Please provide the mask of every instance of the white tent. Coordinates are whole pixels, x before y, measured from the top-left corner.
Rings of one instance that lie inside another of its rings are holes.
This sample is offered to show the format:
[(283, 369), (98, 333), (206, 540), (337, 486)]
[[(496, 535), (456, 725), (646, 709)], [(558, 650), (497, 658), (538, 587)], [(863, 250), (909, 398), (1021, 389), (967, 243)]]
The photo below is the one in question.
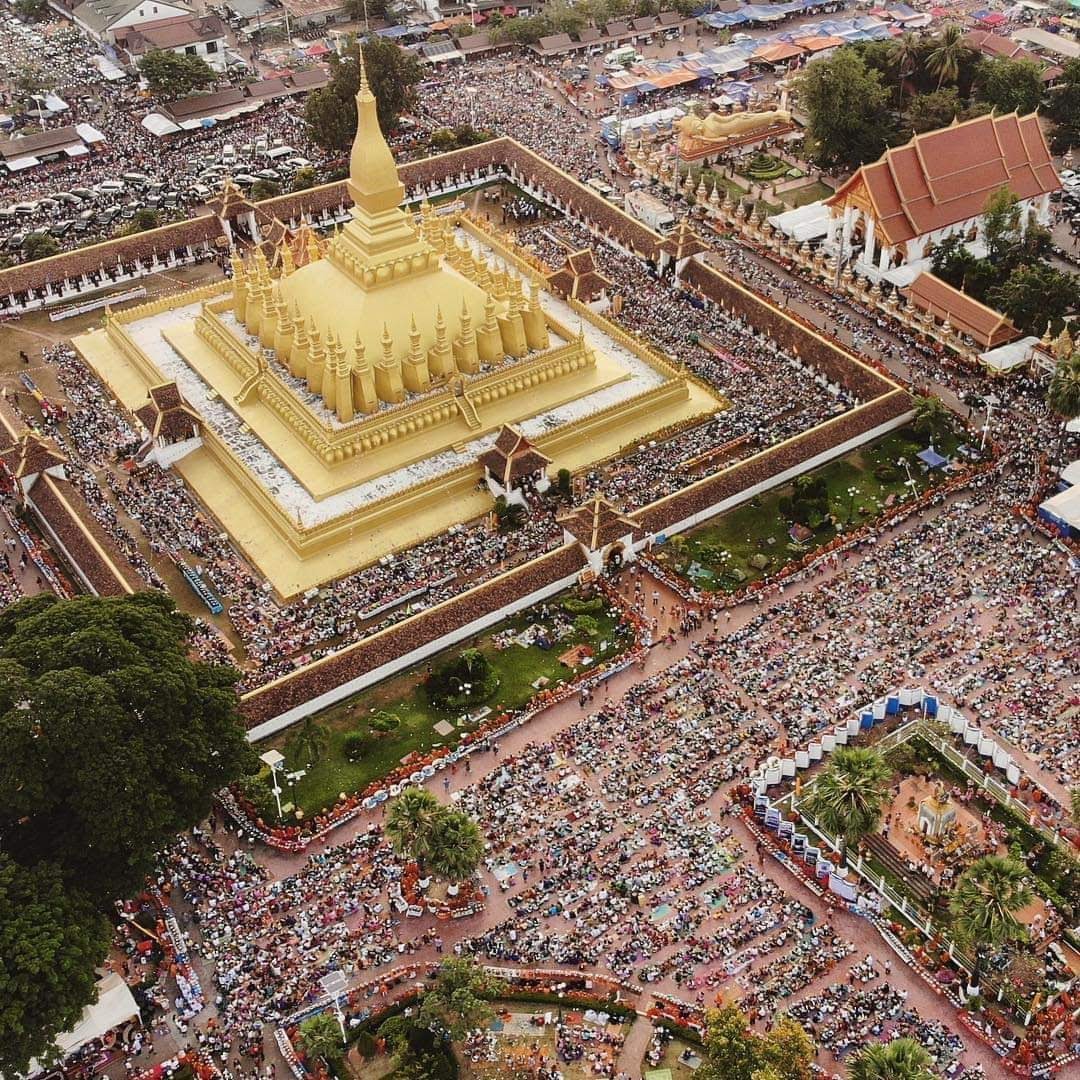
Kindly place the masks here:
[[(131, 991), (120, 975), (110, 972), (97, 982), (98, 998), (94, 1003), (86, 1007), (78, 1023), (72, 1031), (57, 1036), (56, 1042), (62, 1060), (84, 1045), (125, 1023), (139, 1018), (139, 1010)], [(28, 1075), (32, 1076), (42, 1069), (36, 1062), (32, 1062)]]
[(1071, 486), (1080, 485), (1080, 459), (1072, 462), (1061, 470), (1060, 477), (1063, 482)]
[(1049, 518), (1058, 524), (1080, 531), (1080, 486), (1073, 486), (1051, 497), (1039, 505), (1040, 516)]
[(154, 135), (160, 137), (171, 134), (175, 134), (181, 130), (179, 126), (161, 114), (152, 112), (146, 115), (140, 122), (143, 127)]
[(769, 223), (797, 243), (819, 238), (826, 235), (830, 214), (823, 202), (812, 203), (769, 217)]
[(979, 360), (993, 373), (1003, 373), (1030, 362), (1033, 348), (1039, 344), (1040, 338), (1033, 336), (1028, 336), (979, 354)]

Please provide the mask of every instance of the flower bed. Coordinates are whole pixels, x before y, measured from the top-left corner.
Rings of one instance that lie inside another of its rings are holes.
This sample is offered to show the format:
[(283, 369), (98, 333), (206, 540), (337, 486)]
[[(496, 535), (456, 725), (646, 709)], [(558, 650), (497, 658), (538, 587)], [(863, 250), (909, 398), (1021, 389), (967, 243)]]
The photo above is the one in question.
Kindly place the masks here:
[(313, 842), (324, 839), (331, 831), (353, 819), (363, 811), (372, 810), (390, 797), (390, 788), (424, 782), (443, 769), (527, 722), (544, 710), (602, 682), (644, 658), (651, 643), (651, 628), (604, 579), (599, 579), (598, 584), (609, 605), (619, 609), (622, 619), (631, 626), (634, 643), (630, 649), (609, 661), (581, 673), (556, 688), (540, 690), (522, 709), (489, 716), (476, 729), (463, 735), (460, 744), (453, 749), (442, 747), (424, 754), (412, 754), (396, 769), (340, 801), (331, 809), (299, 825), (274, 827), (266, 824), (257, 814), (252, 806), (231, 789), (218, 793), (218, 800), (225, 811), (252, 837), (278, 850), (294, 852), (303, 851)]

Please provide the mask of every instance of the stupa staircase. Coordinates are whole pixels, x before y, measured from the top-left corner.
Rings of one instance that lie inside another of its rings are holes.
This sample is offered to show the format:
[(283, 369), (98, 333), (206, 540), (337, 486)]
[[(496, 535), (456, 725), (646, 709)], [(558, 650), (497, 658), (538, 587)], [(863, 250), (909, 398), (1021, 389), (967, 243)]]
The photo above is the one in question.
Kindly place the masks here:
[(466, 423), (471, 430), (477, 430), (482, 426), (480, 418), (475, 406), (466, 393), (455, 394), (454, 399)]

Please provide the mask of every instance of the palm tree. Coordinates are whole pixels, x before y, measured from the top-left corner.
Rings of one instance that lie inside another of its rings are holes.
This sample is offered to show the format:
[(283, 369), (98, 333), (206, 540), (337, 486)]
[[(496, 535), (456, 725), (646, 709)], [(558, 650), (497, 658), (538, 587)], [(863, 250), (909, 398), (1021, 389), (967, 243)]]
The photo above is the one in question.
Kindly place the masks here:
[(325, 729), (312, 719), (308, 717), (293, 736), (288, 745), (288, 753), (297, 763), (304, 767), (308, 767), (316, 763), (325, 752), (328, 744), (328, 737)]
[(876, 830), (880, 824), (892, 774), (892, 770), (878, 752), (862, 748), (841, 747), (835, 751), (829, 765), (818, 779), (806, 801), (807, 808), (818, 824), (831, 835), (839, 837), (841, 866), (846, 866), (848, 847)]
[(896, 68), (898, 75), (898, 108), (903, 114), (904, 84), (905, 80), (915, 73), (919, 55), (919, 44), (918, 39), (914, 33), (907, 31), (893, 41), (890, 49), (889, 58), (892, 66)]
[(1047, 390), (1047, 404), (1054, 414), (1061, 419), (1057, 457), (1060, 461), (1068, 422), (1080, 414), (1080, 353), (1073, 353), (1057, 362)]
[(436, 876), (452, 883), (461, 882), (474, 874), (483, 856), (484, 842), (477, 824), (465, 812), (445, 810), (435, 823), (430, 840), (430, 849), (427, 860), (427, 869)]
[(976, 860), (960, 876), (949, 902), (953, 933), (960, 944), (975, 951), (975, 964), (968, 993), (977, 994), (984, 962), (989, 952), (1008, 942), (1018, 941), (1026, 938), (1026, 930), (1014, 916), (1032, 901), (1033, 894), (1028, 882), (1028, 873), (1026, 867), (1010, 857), (991, 855)]
[(431, 854), (433, 838), (440, 818), (447, 812), (431, 792), (420, 788), (407, 788), (389, 804), (385, 831), (395, 851), (400, 855), (415, 860), (420, 864)]
[(926, 58), (926, 68), (933, 75), (938, 76), (937, 89), (940, 90), (944, 81), (954, 82), (958, 79), (961, 63), (970, 50), (968, 45), (964, 42), (961, 28), (953, 23), (944, 28), (942, 32), (935, 40), (935, 46)]
[(889, 1042), (870, 1045), (859, 1051), (849, 1064), (847, 1074), (850, 1080), (933, 1080), (933, 1058), (925, 1048), (912, 1038), (900, 1037)]

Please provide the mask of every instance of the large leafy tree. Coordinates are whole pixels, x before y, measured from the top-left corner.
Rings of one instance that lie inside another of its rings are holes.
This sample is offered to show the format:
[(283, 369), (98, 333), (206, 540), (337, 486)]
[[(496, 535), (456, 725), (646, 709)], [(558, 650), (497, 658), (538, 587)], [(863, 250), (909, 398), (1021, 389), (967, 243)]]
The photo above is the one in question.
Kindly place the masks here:
[(0, 761), (0, 847), (25, 866), (54, 863), (69, 883), (101, 906), (138, 888), (160, 846), (207, 815), (214, 792), (258, 764), (238, 722), (235, 669), (194, 662), (186, 651), (190, 621), (160, 592), (124, 597), (82, 597), (64, 602), (37, 598), (15, 604), (0, 616)]
[(176, 53), (169, 50), (153, 50), (145, 54), (138, 62), (138, 69), (153, 92), (168, 97), (180, 97), (213, 84), (217, 76), (204, 59), (197, 56)]
[(1036, 61), (1020, 59), (984, 59), (978, 66), (976, 74), (976, 91), (979, 97), (999, 112), (1009, 113), (1015, 110), (1023, 115), (1033, 112), (1039, 107), (1043, 96), (1042, 68)]
[(987, 296), (989, 304), (1008, 315), (1019, 329), (1027, 333), (1041, 334), (1049, 323), (1052, 332), (1058, 332), (1064, 324), (1064, 317), (1080, 303), (1080, 277), (1070, 272), (1060, 270), (1044, 262), (1017, 266), (1002, 283), (991, 288)]
[(987, 199), (982, 216), (983, 230), (990, 260), (998, 259), (1018, 242), (1020, 230), (1020, 209), (1018, 196), (1007, 186), (1003, 186), (992, 192)]
[(937, 130), (947, 126), (955, 119), (963, 119), (966, 115), (966, 107), (955, 88), (949, 87), (941, 90), (915, 95), (909, 104), (906, 119), (915, 133), (921, 133)]
[(819, 777), (806, 801), (807, 807), (820, 826), (840, 839), (840, 864), (846, 865), (847, 848), (878, 829), (880, 823), (893, 771), (878, 752), (865, 748), (839, 747), (833, 754), (829, 764)]
[(808, 117), (807, 130), (813, 145), (815, 159), (824, 166), (854, 169), (864, 162), (875, 160), (881, 155), (893, 133), (892, 119), (887, 107), (888, 94), (880, 74), (868, 66), (858, 51), (852, 48), (841, 48), (832, 57), (811, 62), (798, 78), (797, 85), (800, 105)]
[[(354, 43), (342, 56), (331, 55), (332, 78), (328, 85), (309, 94), (305, 108), (305, 119), (313, 139), (329, 152), (345, 152), (351, 146), (357, 126), (356, 96), (359, 86), (359, 45)], [(379, 123), (384, 134), (388, 134), (396, 127), (400, 116), (415, 106), (415, 86), (420, 80), (422, 72), (416, 56), (384, 38), (374, 37), (362, 46), (368, 81), (376, 98)]]
[(1062, 153), (1075, 146), (1080, 146), (1080, 58), (1074, 58), (1064, 62), (1062, 75), (1048, 93), (1046, 99), (1046, 112), (1054, 122), (1055, 126), (1052, 132), (1052, 147), (1055, 152)]
[(933, 1059), (927, 1050), (912, 1038), (900, 1037), (888, 1043), (876, 1043), (865, 1047), (856, 1053), (848, 1065), (847, 1074), (850, 1080), (933, 1080), (936, 1074), (933, 1068)]
[(94, 967), (105, 958), (110, 938), (109, 922), (78, 890), (68, 889), (58, 868), (45, 862), (27, 869), (0, 853), (0, 1074), (12, 1077), (27, 1073), (31, 1058), (44, 1062), (49, 1059), (55, 1033), (71, 1029), (94, 996)]
[(983, 966), (988, 955), (1006, 943), (1024, 940), (1028, 934), (1016, 916), (1033, 898), (1026, 867), (1010, 857), (991, 855), (976, 860), (960, 876), (949, 902), (953, 931), (960, 944), (975, 951), (975, 962), (971, 982), (973, 987), (979, 987)]
[(505, 992), (505, 984), (468, 958), (449, 957), (443, 960), (435, 974), (433, 983), (422, 995), (416, 1022), (432, 1031), (447, 1034), (454, 1040), (461, 1040), (472, 1030), (486, 1025), (494, 1014), (490, 1002)]
[(735, 1003), (728, 1002), (706, 1013), (705, 1059), (696, 1074), (697, 1080), (809, 1080), (815, 1049), (814, 1043), (802, 1027), (788, 1015), (778, 1016), (770, 1032), (764, 1035), (753, 1032), (748, 1017)]
[(951, 416), (947, 408), (939, 398), (931, 396), (919, 396), (914, 399), (914, 416), (913, 427), (920, 436), (932, 440), (940, 438), (949, 428), (951, 424)]

